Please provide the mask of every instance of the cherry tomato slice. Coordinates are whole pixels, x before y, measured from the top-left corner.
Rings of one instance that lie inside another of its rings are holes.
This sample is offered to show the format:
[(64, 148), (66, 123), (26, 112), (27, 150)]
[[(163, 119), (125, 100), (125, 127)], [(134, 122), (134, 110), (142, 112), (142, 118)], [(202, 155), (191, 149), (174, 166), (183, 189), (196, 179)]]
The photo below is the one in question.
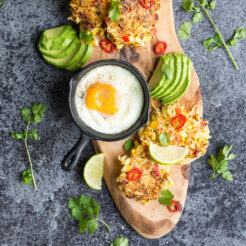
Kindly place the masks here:
[(159, 55), (163, 54), (166, 50), (167, 48), (167, 43), (163, 41), (161, 41), (157, 43), (155, 47), (155, 53)]
[(130, 39), (126, 36), (125, 36), (122, 38), (124, 42), (130, 42)]
[(171, 121), (171, 125), (177, 130), (180, 129), (184, 126), (186, 121), (186, 117), (182, 114), (178, 114), (180, 115), (176, 115)]
[(154, 0), (140, 0), (141, 5), (145, 8), (149, 9), (150, 8), (154, 5)]
[(101, 47), (105, 52), (110, 53), (114, 52), (115, 48), (115, 47), (111, 41), (104, 39), (106, 40), (102, 40), (100, 44)]

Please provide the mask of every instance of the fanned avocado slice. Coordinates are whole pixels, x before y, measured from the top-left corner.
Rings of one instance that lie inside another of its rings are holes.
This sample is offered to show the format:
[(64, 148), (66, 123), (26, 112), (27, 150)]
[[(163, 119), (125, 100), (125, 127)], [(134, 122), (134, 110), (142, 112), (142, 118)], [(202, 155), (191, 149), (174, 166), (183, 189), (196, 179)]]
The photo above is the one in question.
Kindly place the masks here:
[(41, 45), (38, 45), (38, 47), (41, 53), (47, 56), (58, 59), (59, 58), (63, 58), (69, 55), (76, 47), (80, 41), (79, 40), (76, 36), (75, 38), (69, 46), (62, 50), (46, 50), (41, 47)]
[(71, 28), (71, 27), (67, 25), (64, 25), (62, 26), (50, 29), (44, 31), (43, 34), (46, 38), (51, 39), (53, 39), (61, 35), (65, 30), (65, 29), (70, 28)]
[(162, 88), (166, 86), (164, 85), (168, 82), (166, 77), (162, 70), (162, 67), (165, 65), (169, 65), (170, 67), (170, 55), (166, 56), (167, 55), (163, 56), (162, 56), (160, 60), (163, 60), (162, 65), (157, 68), (158, 69), (157, 73), (159, 72), (161, 73), (161, 77), (159, 82), (155, 89), (150, 93), (151, 97), (156, 98), (157, 98), (157, 96), (162, 89)]
[(162, 76), (162, 67), (164, 63), (167, 58), (168, 57), (162, 56), (160, 57), (162, 58), (160, 58), (155, 70), (154, 69), (153, 75), (152, 75), (148, 84), (150, 90), (150, 94), (152, 94), (158, 91), (158, 88), (160, 88)]
[[(45, 35), (46, 30), (43, 34), (42, 33), (39, 43), (39, 47), (46, 50), (54, 50), (52, 51), (58, 50), (62, 50), (66, 49), (77, 36), (77, 34), (75, 30), (71, 27), (70, 26), (66, 26), (65, 30), (58, 36), (57, 36), (54, 38), (50, 38)], [(47, 30), (51, 32), (53, 29), (49, 30)]]
[(80, 49), (78, 51), (74, 56), (65, 66), (65, 68), (69, 67), (70, 66), (76, 62), (79, 62), (86, 49), (86, 44), (81, 42), (80, 40)]
[(192, 61), (187, 58), (188, 59), (187, 64), (188, 62), (187, 70), (187, 74), (186, 72), (187, 76), (185, 78), (185, 84), (184, 82), (182, 86), (175, 94), (168, 98), (163, 100), (162, 101), (163, 104), (170, 104), (176, 101), (182, 96), (184, 95), (184, 94), (187, 90), (190, 84), (191, 80), (192, 65)]
[(175, 63), (174, 61), (175, 67), (175, 78), (167, 84), (165, 90), (160, 97), (160, 99), (165, 98), (175, 87), (179, 82), (181, 77), (182, 77), (182, 57), (183, 55), (179, 53), (177, 53), (173, 54), (173, 55), (175, 59)]
[(159, 98), (162, 100), (166, 99), (167, 98), (171, 97), (175, 94), (176, 94), (177, 90), (178, 92), (181, 87), (182, 87), (185, 82), (187, 78), (187, 72), (188, 62), (188, 58), (184, 55), (182, 55), (182, 67), (181, 76), (179, 80), (176, 84), (173, 84), (172, 89), (170, 92), (163, 97)]
[(163, 85), (158, 92), (157, 94), (156, 92), (155, 98), (159, 99), (159, 98), (163, 97), (161, 96), (163, 95), (170, 84), (172, 84), (175, 78), (176, 74), (176, 72), (175, 59), (173, 55), (169, 55), (169, 64), (168, 64), (171, 70), (170, 78), (168, 79), (167, 80)]
[(45, 55), (43, 55), (43, 58), (49, 63), (50, 63), (55, 66), (59, 68), (64, 68), (75, 61), (75, 56), (76, 58), (78, 54), (80, 49), (81, 49), (81, 42), (79, 42), (74, 50), (67, 56), (62, 58), (57, 58), (59, 59), (49, 57)]

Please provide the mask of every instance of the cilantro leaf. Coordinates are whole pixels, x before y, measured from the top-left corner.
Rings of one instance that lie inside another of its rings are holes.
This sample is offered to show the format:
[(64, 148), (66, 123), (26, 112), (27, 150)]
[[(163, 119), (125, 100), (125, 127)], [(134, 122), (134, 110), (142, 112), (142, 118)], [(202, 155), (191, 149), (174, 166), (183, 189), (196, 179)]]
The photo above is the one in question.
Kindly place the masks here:
[(34, 129), (30, 132), (28, 132), (28, 136), (33, 140), (38, 141), (36, 140), (40, 140), (40, 138), (37, 133), (37, 129), (36, 128)]
[(194, 1), (192, 0), (183, 0), (182, 5), (183, 9), (187, 12), (192, 12), (194, 7)]
[(181, 26), (179, 30), (178, 31), (178, 35), (181, 40), (184, 40), (190, 37), (190, 35), (192, 24), (188, 22), (184, 22)]
[(125, 141), (124, 146), (125, 151), (128, 152), (134, 147), (134, 144), (132, 139), (129, 139)]
[(214, 10), (215, 9), (216, 1), (217, 0), (213, 0), (209, 2), (209, 6), (208, 4), (210, 10)]
[(107, 224), (98, 218), (99, 212), (99, 204), (95, 204), (95, 202), (94, 198), (86, 196), (82, 194), (79, 198), (74, 197), (70, 198), (69, 203), (68, 201), (68, 206), (70, 210), (71, 217), (77, 220), (79, 220), (79, 229), (80, 233), (86, 232), (88, 228), (88, 230), (89, 234), (93, 234), (98, 228), (98, 221), (99, 221), (105, 225), (110, 232), (110, 229)]
[(203, 13), (199, 12), (200, 13), (195, 13), (193, 16), (192, 20), (194, 23), (198, 23), (198, 22), (202, 21), (203, 17)]
[(112, 22), (117, 22), (120, 18), (121, 14), (121, 10), (120, 9), (118, 0), (113, 0), (111, 3), (110, 8), (111, 10), (109, 12), (109, 18), (110, 18)]
[(218, 47), (222, 47), (223, 45), (218, 34), (217, 33), (214, 35), (215, 36), (203, 41), (203, 46), (206, 48), (210, 51), (212, 51), (218, 48)]
[(28, 185), (29, 186), (30, 186), (32, 179), (32, 174), (30, 169), (28, 169), (22, 172), (23, 182), (22, 180), (23, 183)]
[(22, 112), (22, 119), (26, 122), (28, 122), (30, 120), (31, 116), (31, 110), (29, 108), (25, 107), (23, 107)]
[(204, 7), (208, 4), (207, 0), (200, 0), (198, 1), (200, 5)]
[(171, 191), (167, 190), (163, 190), (160, 192), (162, 196), (160, 197), (159, 198), (159, 203), (163, 205), (168, 205), (166, 206), (170, 207), (172, 206), (172, 202), (171, 201), (174, 197), (174, 196)]
[(244, 39), (246, 36), (246, 29), (245, 29), (242, 27), (238, 27), (235, 31), (233, 36), (232, 39), (231, 39), (226, 43), (230, 46), (236, 46), (238, 42), (236, 41), (239, 39)]
[(168, 146), (169, 142), (170, 142), (169, 137), (167, 133), (162, 133), (159, 137), (160, 144), (164, 147)]
[(129, 243), (127, 238), (123, 237), (117, 237), (113, 240), (115, 241), (109, 245), (112, 246), (128, 246), (128, 242)]
[(32, 118), (31, 123), (39, 123), (42, 119), (44, 117), (44, 113), (46, 110), (46, 106), (47, 105), (43, 104), (34, 103), (31, 108), (31, 110), (33, 114)]
[(13, 138), (18, 139), (24, 139), (26, 136), (26, 131), (22, 132), (24, 133), (11, 132), (11, 135), (9, 135)]
[(168, 80), (169, 80), (172, 72), (172, 68), (168, 65), (167, 64), (163, 64), (162, 69), (162, 71), (165, 75)]
[(236, 157), (235, 154), (229, 152), (232, 150), (233, 146), (234, 145), (228, 146), (230, 145), (227, 145), (222, 148), (220, 148), (217, 154), (217, 160), (212, 154), (208, 161), (209, 165), (213, 168), (213, 174), (211, 178), (209, 179), (212, 179), (219, 175), (223, 176), (221, 177), (229, 181), (233, 181), (233, 177), (230, 171), (228, 170), (229, 166), (229, 161), (235, 158)]
[(93, 33), (89, 32), (91, 33), (89, 33), (88, 34), (86, 30), (82, 30), (79, 34), (79, 38), (85, 42), (87, 44), (89, 44), (93, 39)]

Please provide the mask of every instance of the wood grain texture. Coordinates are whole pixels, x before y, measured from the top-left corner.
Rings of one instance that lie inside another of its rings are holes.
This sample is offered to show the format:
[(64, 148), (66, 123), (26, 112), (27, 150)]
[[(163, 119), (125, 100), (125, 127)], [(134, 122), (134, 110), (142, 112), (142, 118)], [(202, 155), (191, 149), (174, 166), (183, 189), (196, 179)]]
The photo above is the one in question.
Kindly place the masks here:
[[(146, 205), (128, 198), (119, 190), (115, 180), (120, 174), (121, 165), (118, 160), (118, 156), (125, 153), (123, 147), (125, 141), (113, 142), (92, 141), (96, 152), (101, 152), (105, 153), (104, 173), (104, 178), (111, 195), (115, 203), (121, 214), (133, 229), (145, 238), (158, 238), (163, 236), (173, 229), (180, 217), (184, 207), (189, 180), (190, 166), (188, 162), (186, 165), (174, 165), (172, 169), (172, 177), (174, 184), (170, 189), (175, 196), (175, 199), (180, 203), (181, 211), (177, 213), (171, 213), (166, 206), (160, 205), (158, 201), (154, 201), (150, 202)], [(122, 50), (109, 54), (105, 52), (99, 47), (95, 48), (91, 57), (88, 63), (98, 60), (114, 58), (130, 62), (138, 68), (148, 81), (158, 61), (159, 57), (153, 51), (153, 46), (160, 40), (167, 41), (168, 47), (166, 54), (176, 52), (183, 52), (176, 36), (173, 13), (172, 0), (161, 0), (162, 6), (159, 16), (159, 21), (157, 25), (157, 32), (150, 43), (147, 45), (146, 49), (135, 48), (131, 47), (124, 47)], [(190, 87), (180, 101), (188, 110), (197, 103), (199, 112), (202, 113), (202, 101), (198, 76), (193, 68), (192, 75), (192, 79)]]

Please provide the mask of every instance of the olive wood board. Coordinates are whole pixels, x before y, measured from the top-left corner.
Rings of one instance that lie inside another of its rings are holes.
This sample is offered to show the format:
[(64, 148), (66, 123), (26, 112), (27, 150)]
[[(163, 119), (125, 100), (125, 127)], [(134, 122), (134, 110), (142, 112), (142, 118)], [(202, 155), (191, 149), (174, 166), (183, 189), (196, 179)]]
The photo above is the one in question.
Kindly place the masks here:
[[(118, 160), (118, 156), (126, 154), (123, 148), (125, 140), (116, 142), (105, 142), (96, 140), (92, 142), (96, 152), (101, 152), (105, 153), (104, 170), (104, 178), (109, 191), (118, 209), (123, 217), (132, 228), (143, 237), (153, 239), (162, 237), (173, 229), (179, 220), (183, 210), (189, 181), (190, 168), (190, 164), (182, 165), (173, 165), (172, 170), (172, 178), (174, 185), (169, 188), (174, 195), (176, 200), (180, 205), (180, 211), (176, 213), (171, 213), (166, 206), (159, 204), (158, 200), (152, 201), (145, 205), (132, 199), (127, 198), (122, 191), (120, 191), (116, 183), (116, 179), (119, 175), (122, 166)], [(159, 15), (159, 21), (156, 26), (157, 32), (153, 37), (151, 42), (147, 44), (145, 49), (126, 46), (120, 50), (115, 50), (114, 53), (108, 54), (99, 47), (94, 47), (93, 53), (88, 62), (89, 63), (99, 60), (106, 59), (118, 59), (126, 61), (134, 65), (140, 70), (148, 81), (160, 57), (153, 52), (155, 44), (159, 41), (166, 41), (168, 46), (166, 54), (177, 52), (184, 53), (178, 41), (175, 30), (173, 11), (172, 0), (161, 0), (162, 6)], [(190, 86), (188, 90), (180, 100), (180, 104), (184, 105), (188, 109), (195, 105), (198, 105), (198, 111), (202, 114), (202, 100), (200, 91), (199, 78), (193, 68)]]

